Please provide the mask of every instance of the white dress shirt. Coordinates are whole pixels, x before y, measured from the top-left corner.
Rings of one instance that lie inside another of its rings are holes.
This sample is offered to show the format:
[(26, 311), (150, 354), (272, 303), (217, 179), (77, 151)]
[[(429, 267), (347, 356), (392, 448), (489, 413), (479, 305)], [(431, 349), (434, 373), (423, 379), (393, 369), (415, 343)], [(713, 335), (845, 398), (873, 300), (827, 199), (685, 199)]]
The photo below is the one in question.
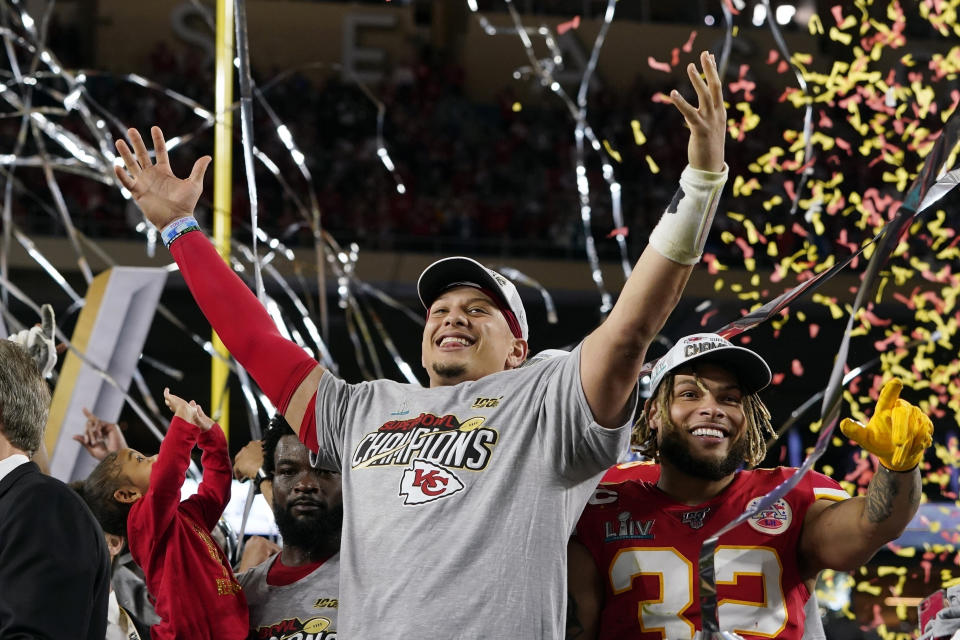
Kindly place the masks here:
[(20, 454), (14, 454), (0, 461), (0, 481), (4, 478), (17, 467), (30, 461), (26, 455)]

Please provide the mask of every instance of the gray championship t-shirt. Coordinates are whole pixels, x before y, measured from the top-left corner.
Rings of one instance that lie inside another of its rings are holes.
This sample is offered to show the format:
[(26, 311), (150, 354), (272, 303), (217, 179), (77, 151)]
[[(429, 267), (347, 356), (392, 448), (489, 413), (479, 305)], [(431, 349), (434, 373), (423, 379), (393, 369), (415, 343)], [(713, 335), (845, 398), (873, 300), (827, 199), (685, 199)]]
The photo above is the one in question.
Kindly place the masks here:
[(274, 554), (264, 562), (238, 575), (237, 580), (243, 588), (249, 608), (251, 629), (255, 631), (253, 637), (259, 640), (280, 640), (297, 638), (303, 640), (336, 640), (339, 599), (339, 556), (334, 555), (308, 575), (289, 585), (275, 586), (267, 585), (267, 574), (278, 554)]
[[(562, 639), (566, 602), (566, 543), (581, 512), (604, 470), (616, 462), (628, 445), (629, 423), (611, 431), (595, 424), (579, 380), (580, 346), (573, 353), (450, 387), (429, 388), (383, 380), (351, 385), (325, 372), (316, 395), (319, 466), (341, 471), (345, 512), (340, 556), (342, 608), (338, 622), (341, 637), (350, 640)], [(636, 390), (630, 402), (631, 415), (636, 402)]]

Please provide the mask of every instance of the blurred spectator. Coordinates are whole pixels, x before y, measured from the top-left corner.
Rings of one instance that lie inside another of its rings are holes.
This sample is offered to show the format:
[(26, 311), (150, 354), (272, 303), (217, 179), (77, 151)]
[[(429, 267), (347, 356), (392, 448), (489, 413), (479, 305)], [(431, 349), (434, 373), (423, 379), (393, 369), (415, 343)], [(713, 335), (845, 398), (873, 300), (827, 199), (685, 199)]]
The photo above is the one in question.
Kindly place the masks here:
[(271, 505), (283, 540), (282, 550), (274, 550), (263, 538), (251, 538), (244, 556), (269, 549), (270, 555), (256, 566), (238, 575), (237, 579), (244, 588), (250, 611), (250, 624), (257, 637), (267, 637), (270, 629), (280, 628), (292, 632), (310, 622), (310, 630), (335, 634), (339, 604), (339, 552), (343, 510), (341, 498), (340, 474), (314, 468), (310, 463), (309, 452), (279, 413), (265, 433), (262, 450), (258, 441), (251, 442), (237, 457), (235, 468), (241, 477), (255, 477), (262, 466), (266, 476), (259, 485)]

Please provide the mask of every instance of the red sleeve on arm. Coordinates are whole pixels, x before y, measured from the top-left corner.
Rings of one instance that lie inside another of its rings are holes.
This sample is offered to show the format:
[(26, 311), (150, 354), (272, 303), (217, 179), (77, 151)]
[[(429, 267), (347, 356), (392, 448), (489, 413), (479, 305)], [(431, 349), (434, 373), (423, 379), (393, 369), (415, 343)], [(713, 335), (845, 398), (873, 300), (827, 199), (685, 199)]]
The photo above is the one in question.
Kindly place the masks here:
[[(281, 414), (286, 410), (292, 396), (303, 380), (318, 364), (300, 347), (281, 336), (272, 320), (258, 300), (242, 281), (227, 265), (204, 234), (192, 231), (180, 237), (171, 245), (170, 250), (196, 302), (229, 351), (250, 374)], [(312, 424), (312, 413), (308, 412)]]
[(129, 525), (139, 532), (157, 536), (169, 525), (180, 503), (181, 489), (190, 460), (190, 455), (197, 438), (198, 428), (175, 416), (161, 444), (160, 450), (151, 472), (149, 488), (144, 496), (132, 507), (129, 518)]
[(298, 435), (301, 442), (311, 451), (317, 454), (319, 447), (316, 428), (311, 428), (315, 423), (315, 419), (316, 393), (315, 392), (308, 403)]
[(203, 476), (197, 493), (186, 500), (183, 506), (190, 511), (193, 517), (211, 529), (216, 525), (230, 499), (232, 479), (231, 465), (225, 436), (217, 423), (208, 432), (200, 431), (196, 441), (202, 450), (201, 464)]

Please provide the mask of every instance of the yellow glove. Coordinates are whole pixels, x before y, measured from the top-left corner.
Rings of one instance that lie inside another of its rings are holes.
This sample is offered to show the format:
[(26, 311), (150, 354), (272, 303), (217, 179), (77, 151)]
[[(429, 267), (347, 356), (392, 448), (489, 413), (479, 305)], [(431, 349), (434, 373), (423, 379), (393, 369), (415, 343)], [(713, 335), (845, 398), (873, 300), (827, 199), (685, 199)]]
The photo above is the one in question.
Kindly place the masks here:
[(881, 390), (874, 414), (865, 426), (857, 421), (845, 417), (839, 426), (843, 434), (877, 457), (884, 466), (893, 471), (907, 471), (918, 465), (923, 458), (924, 450), (931, 445), (933, 427), (929, 417), (917, 407), (899, 398), (903, 383), (896, 377), (886, 383)]

